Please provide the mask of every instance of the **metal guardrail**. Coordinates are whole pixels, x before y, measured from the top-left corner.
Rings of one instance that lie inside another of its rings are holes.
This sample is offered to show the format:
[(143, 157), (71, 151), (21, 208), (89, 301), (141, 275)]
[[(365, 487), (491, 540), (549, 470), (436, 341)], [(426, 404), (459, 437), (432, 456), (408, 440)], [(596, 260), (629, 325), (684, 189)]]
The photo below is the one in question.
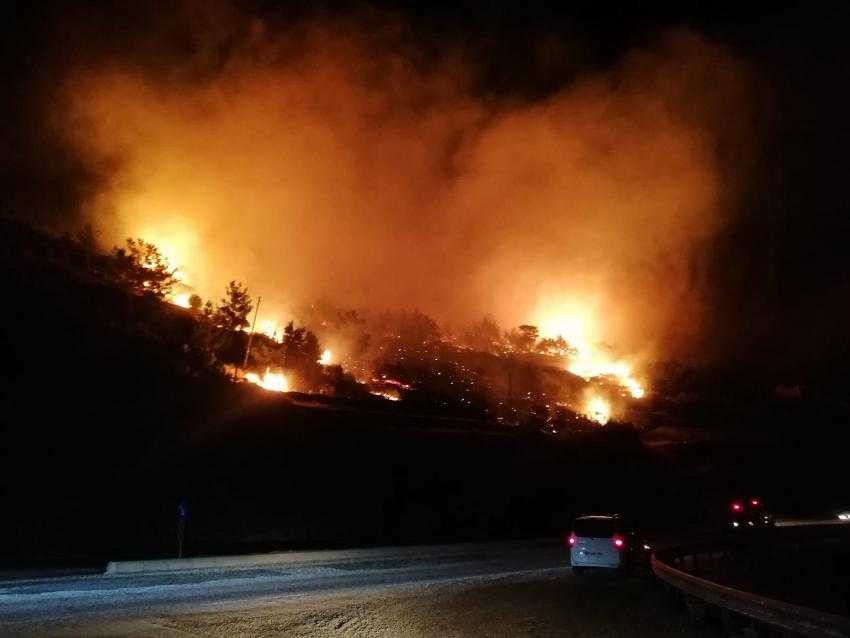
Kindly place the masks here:
[[(720, 609), (723, 620), (733, 624), (735, 616), (794, 635), (841, 638), (850, 636), (850, 618), (778, 600), (711, 581), (698, 574), (700, 564), (727, 557), (730, 547), (726, 542), (685, 545), (662, 550), (651, 556), (651, 568), (658, 578), (683, 593), (689, 598)], [(798, 538), (787, 538), (783, 537), (784, 541), (799, 542)], [(812, 537), (811, 530), (806, 530), (805, 536)]]
[(718, 584), (675, 568), (653, 556), (651, 565), (654, 573), (664, 581), (687, 594), (710, 604), (782, 630), (805, 636), (829, 636), (838, 638), (850, 636), (850, 619), (805, 607), (798, 606)]

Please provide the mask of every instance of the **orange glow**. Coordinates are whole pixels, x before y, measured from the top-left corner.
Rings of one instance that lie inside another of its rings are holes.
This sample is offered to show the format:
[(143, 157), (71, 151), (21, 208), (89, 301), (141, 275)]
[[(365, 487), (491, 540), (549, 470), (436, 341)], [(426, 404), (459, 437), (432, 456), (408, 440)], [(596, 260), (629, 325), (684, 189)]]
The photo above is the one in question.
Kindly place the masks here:
[(259, 322), (259, 332), (279, 343), (283, 342), (283, 331), (278, 322), (267, 319), (261, 319)]
[(191, 295), (188, 293), (180, 293), (182, 294), (173, 295), (170, 300), (173, 304), (187, 309), (191, 307), (189, 299)]
[[(578, 350), (569, 367), (586, 378), (614, 374), (629, 394), (640, 397), (646, 390), (625, 361), (610, 356), (597, 345), (606, 342), (686, 347), (699, 334), (702, 297), (693, 287), (692, 258), (730, 220), (728, 181), (714, 148), (729, 148), (737, 128), (715, 114), (743, 111), (737, 64), (720, 47), (694, 34), (679, 31), (607, 68), (600, 68), (565, 83), (540, 102), (496, 95), (482, 100), (473, 86), (478, 62), (453, 53), (424, 70), (398, 54), (394, 41), (320, 22), (278, 32), (260, 20), (262, 35), (226, 49), (234, 55), (196, 74), (160, 73), (160, 64), (148, 69), (138, 51), (70, 67), (76, 70), (62, 81), (54, 112), (57, 132), (80, 163), (97, 177), (84, 208), (105, 242), (120, 246), (128, 236), (153, 242), (178, 271), (177, 277), (205, 300), (218, 301), (228, 280), (238, 280), (283, 312), (323, 297), (356, 309), (420, 308), (442, 322), (459, 326), (489, 311), (506, 328), (528, 318), (545, 334), (562, 335)], [(550, 325), (531, 316), (538, 298), (557, 288), (593, 302), (546, 313)]]
[(177, 221), (166, 216), (159, 218), (152, 218), (149, 211), (147, 217), (141, 217), (134, 210), (139, 199), (148, 200), (137, 194), (119, 201), (119, 215), (125, 219), (126, 234), (139, 237), (150, 243), (154, 244), (168, 263), (177, 281), (188, 285), (192, 283), (190, 275), (187, 269), (187, 260), (190, 255), (194, 256), (193, 261), (197, 261), (197, 236), (185, 220)]
[(608, 401), (597, 395), (590, 395), (584, 405), (584, 414), (590, 419), (602, 425), (606, 425), (609, 421), (611, 417), (611, 407)]
[(645, 385), (634, 376), (632, 365), (624, 360), (613, 357), (597, 344), (605, 341), (601, 326), (591, 304), (573, 301), (559, 303), (545, 302), (540, 304), (534, 317), (542, 338), (553, 338), (562, 337), (572, 349), (564, 355), (568, 358), (567, 371), (588, 380), (599, 378), (611, 378), (630, 396), (637, 399), (643, 398), (646, 393)]
[[(84, 210), (106, 243), (122, 246), (126, 237), (141, 237), (157, 246), (183, 285), (217, 305), (229, 280), (238, 280), (263, 299), (255, 331), (280, 343), (289, 317), (315, 332), (325, 347), (317, 362), (324, 366), (342, 362), (386, 399), (397, 402), (410, 386), (391, 379), (370, 380), (379, 332), (361, 349), (353, 327), (343, 336), (299, 313), (301, 308), (320, 298), (364, 313), (416, 307), (462, 334), (463, 326), (489, 311), (503, 330), (524, 322), (538, 326), (541, 337), (562, 337), (571, 347), (558, 353), (560, 366), (588, 382), (599, 395), (574, 395), (579, 380), (566, 378), (562, 399), (600, 425), (627, 417), (626, 407), (647, 395), (648, 356), (682, 355), (702, 343), (703, 277), (693, 275), (713, 237), (733, 219), (735, 196), (723, 159), (748, 156), (733, 143), (747, 116), (736, 62), (720, 46), (686, 31), (672, 33), (606, 68), (600, 65), (551, 87), (544, 100), (517, 99), (513, 91), (478, 92), (479, 62), (448, 46), (449, 55), (422, 67), (398, 52), (392, 33), (404, 34), (403, 51), (415, 46), (395, 23), (378, 38), (348, 21), (302, 25), (276, 32), (272, 24), (234, 10), (235, 29), (223, 23), (213, 34), (232, 34), (233, 42), (213, 56), (195, 56), (189, 73), (176, 73), (156, 56), (149, 69), (141, 52), (132, 50), (70, 66), (71, 76), (58, 78), (54, 123), (73, 159), (98, 179), (87, 186)], [(268, 370), (244, 374), (244, 380), (274, 392), (309, 389), (308, 377)], [(253, 361), (283, 362), (278, 349), (255, 337)], [(145, 51), (156, 52), (160, 29), (153, 23)], [(173, 295), (172, 303), (188, 308), (188, 294)], [(500, 329), (490, 344), (498, 355)], [(170, 35), (172, 21), (166, 18), (162, 35)], [(500, 371), (494, 393), (504, 384)], [(556, 302), (539, 305), (549, 294)]]
[(398, 393), (391, 391), (371, 391), (370, 393), (376, 396), (379, 396), (390, 401), (396, 402), (400, 400), (400, 397)]
[(252, 372), (245, 373), (245, 380), (270, 391), (281, 392), (289, 392), (289, 385), (286, 376), (281, 372), (272, 373), (268, 367), (262, 376)]

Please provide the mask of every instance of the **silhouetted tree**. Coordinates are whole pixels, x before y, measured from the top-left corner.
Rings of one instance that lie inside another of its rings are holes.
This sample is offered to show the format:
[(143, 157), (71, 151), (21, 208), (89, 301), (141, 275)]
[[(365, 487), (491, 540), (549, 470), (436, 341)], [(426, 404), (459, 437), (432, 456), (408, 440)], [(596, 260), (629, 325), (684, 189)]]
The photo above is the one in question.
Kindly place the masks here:
[(249, 365), (257, 368), (261, 370), (267, 367), (276, 367), (280, 365), (282, 353), (282, 345), (278, 343), (264, 334), (259, 333), (254, 335), (253, 344), (250, 354)]
[(193, 312), (198, 313), (201, 311), (203, 305), (203, 301), (201, 297), (197, 294), (192, 294), (189, 298), (189, 307)]
[(536, 344), (535, 349), (538, 352), (545, 354), (556, 356), (570, 356), (575, 354), (576, 350), (568, 344), (564, 338), (560, 336), (556, 338), (548, 338), (542, 339)]
[(98, 252), (99, 247), (99, 243), (97, 234), (90, 223), (86, 223), (75, 235), (76, 242), (85, 250), (86, 254), (90, 255)]
[(247, 289), (244, 285), (236, 281), (231, 281), (228, 285), (225, 297), (221, 299), (220, 304), (215, 308), (211, 318), (213, 325), (228, 331), (236, 331), (249, 325), (248, 316), (253, 308), (251, 298)]
[(393, 315), (392, 320), (393, 328), (401, 343), (415, 348), (431, 342), (438, 341), (440, 337), (440, 330), (435, 320), (418, 310), (404, 312)]
[(115, 248), (113, 253), (118, 281), (137, 294), (152, 294), (162, 299), (170, 293), (176, 281), (174, 274), (175, 270), (171, 269), (167, 259), (154, 244), (138, 239), (127, 238), (126, 248)]
[(192, 371), (196, 373), (201, 373), (219, 368), (219, 362), (217, 352), (221, 346), (222, 338), (207, 320), (196, 322), (186, 346), (186, 361)]
[(536, 326), (528, 325), (521, 325), (516, 329), (512, 329), (505, 333), (505, 338), (510, 346), (515, 352), (528, 353), (532, 351), (539, 336), (539, 331)]
[(320, 346), (316, 335), (304, 327), (295, 327), (293, 322), (289, 322), (284, 330), (282, 346), (283, 358), (283, 367), (288, 370), (294, 371), (307, 388), (313, 390), (322, 385), (323, 371), (322, 367), (318, 362), (320, 355)]
[(329, 385), (334, 395), (348, 397), (362, 396), (367, 394), (365, 387), (358, 383), (354, 377), (348, 373), (339, 365), (331, 365), (325, 367), (324, 372), (327, 384)]
[(479, 321), (471, 325), (464, 334), (463, 339), (464, 343), (471, 348), (484, 352), (492, 353), (496, 353), (501, 350), (502, 342), (502, 337), (500, 329), (491, 315), (486, 315)]
[(293, 322), (289, 322), (284, 330), (283, 343), (283, 364), (285, 368), (306, 370), (316, 364), (320, 356), (320, 349), (318, 341), (315, 335), (304, 327), (295, 327)]

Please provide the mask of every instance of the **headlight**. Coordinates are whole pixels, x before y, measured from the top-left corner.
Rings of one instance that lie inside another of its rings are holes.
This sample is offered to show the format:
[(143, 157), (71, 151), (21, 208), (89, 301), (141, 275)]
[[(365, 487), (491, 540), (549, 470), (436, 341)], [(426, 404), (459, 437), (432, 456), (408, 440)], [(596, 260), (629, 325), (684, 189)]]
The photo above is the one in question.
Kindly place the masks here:
[(838, 518), (843, 521), (847, 521), (850, 520), (850, 512), (843, 512), (838, 514)]

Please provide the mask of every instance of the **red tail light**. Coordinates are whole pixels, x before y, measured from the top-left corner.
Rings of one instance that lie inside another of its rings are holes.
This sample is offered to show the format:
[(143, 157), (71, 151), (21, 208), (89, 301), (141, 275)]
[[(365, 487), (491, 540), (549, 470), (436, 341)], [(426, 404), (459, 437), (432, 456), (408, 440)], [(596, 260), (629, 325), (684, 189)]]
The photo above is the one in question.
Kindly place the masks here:
[(618, 549), (623, 549), (626, 543), (624, 537), (618, 534), (613, 536), (613, 542), (614, 546)]
[(577, 539), (574, 533), (571, 533), (568, 538), (567, 541), (568, 541), (568, 545), (572, 547), (574, 545), (575, 545)]
[(732, 511), (739, 512), (743, 511), (743, 505), (739, 502), (732, 502), (731, 507)]
[(753, 497), (750, 501), (750, 504), (755, 507), (759, 506), (760, 502), (758, 499), (754, 498)]

